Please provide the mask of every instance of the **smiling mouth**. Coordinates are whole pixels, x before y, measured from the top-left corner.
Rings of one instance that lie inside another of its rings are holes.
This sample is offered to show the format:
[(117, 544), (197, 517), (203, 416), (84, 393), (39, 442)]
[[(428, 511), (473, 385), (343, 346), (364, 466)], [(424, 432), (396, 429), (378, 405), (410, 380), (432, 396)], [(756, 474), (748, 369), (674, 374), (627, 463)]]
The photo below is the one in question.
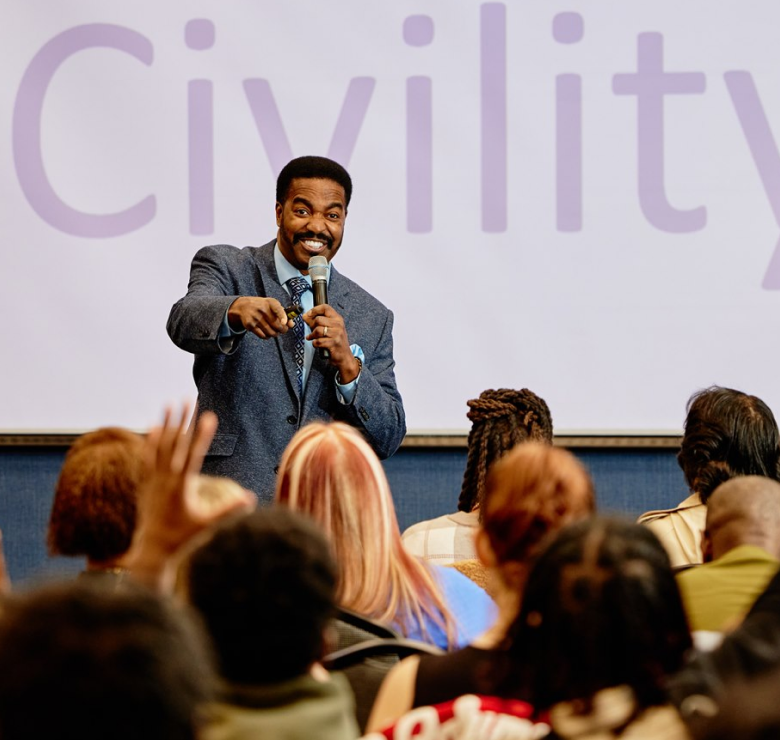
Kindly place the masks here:
[(310, 253), (318, 253), (323, 251), (330, 245), (329, 241), (323, 239), (307, 237), (297, 238), (298, 242), (302, 244)]

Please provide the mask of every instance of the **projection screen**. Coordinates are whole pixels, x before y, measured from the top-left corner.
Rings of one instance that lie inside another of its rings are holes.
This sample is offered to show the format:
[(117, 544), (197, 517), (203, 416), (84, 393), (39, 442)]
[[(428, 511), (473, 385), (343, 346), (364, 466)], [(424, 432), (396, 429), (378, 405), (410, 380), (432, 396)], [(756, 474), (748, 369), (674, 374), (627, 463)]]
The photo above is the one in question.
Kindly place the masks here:
[(731, 0), (637, 3), (614, 0), (492, 2), (335, 0), (127, 3), (4, 1), (0, 186), (2, 190), (0, 432), (73, 432), (113, 423), (143, 429), (157, 419), (164, 402), (195, 396), (190, 357), (175, 347), (164, 332), (169, 308), (186, 290), (190, 259), (202, 244), (260, 245), (274, 237), (274, 178), (287, 159), (304, 154), (328, 155), (348, 167), (356, 185), (336, 266), (394, 310), (396, 369), (411, 432), (466, 430), (465, 401), (492, 387), (529, 387), (549, 401), (558, 433), (662, 434), (679, 432), (689, 394), (715, 383), (757, 394), (778, 411), (777, 340), (780, 323), (780, 45), (780, 3)]

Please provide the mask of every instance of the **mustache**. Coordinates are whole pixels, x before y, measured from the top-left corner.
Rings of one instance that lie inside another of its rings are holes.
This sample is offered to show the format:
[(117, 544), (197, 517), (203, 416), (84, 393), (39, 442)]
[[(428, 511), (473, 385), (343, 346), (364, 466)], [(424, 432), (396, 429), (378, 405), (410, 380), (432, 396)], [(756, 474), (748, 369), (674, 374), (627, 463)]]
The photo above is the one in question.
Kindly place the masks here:
[(322, 233), (315, 233), (310, 231), (298, 233), (294, 237), (293, 242), (297, 243), (304, 240), (311, 239), (316, 239), (325, 242), (328, 246), (332, 246), (332, 238), (328, 234)]

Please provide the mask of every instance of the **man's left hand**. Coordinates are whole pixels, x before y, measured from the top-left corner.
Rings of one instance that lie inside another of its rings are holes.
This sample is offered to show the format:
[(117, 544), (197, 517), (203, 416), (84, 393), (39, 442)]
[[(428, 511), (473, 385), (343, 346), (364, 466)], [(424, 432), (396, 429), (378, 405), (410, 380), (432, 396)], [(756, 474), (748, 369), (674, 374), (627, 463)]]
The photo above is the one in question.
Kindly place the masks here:
[(330, 354), (330, 364), (337, 368), (340, 382), (345, 385), (356, 379), (360, 371), (360, 363), (352, 354), (346, 329), (343, 319), (339, 313), (328, 304), (323, 304), (315, 307), (302, 316), (304, 320), (311, 330), (306, 339), (311, 340), (314, 347), (327, 349)]

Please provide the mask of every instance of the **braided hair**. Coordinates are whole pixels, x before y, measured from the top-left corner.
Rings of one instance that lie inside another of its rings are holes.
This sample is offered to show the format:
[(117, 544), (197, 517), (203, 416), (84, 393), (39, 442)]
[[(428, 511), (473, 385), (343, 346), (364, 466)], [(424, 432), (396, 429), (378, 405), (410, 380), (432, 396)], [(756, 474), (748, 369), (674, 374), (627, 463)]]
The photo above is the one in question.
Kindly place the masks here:
[(468, 439), (468, 454), (458, 506), (460, 511), (469, 512), (482, 504), (484, 498), (485, 484), (489, 466), (506, 452), (519, 443), (532, 440), (551, 444), (553, 433), (552, 421), (549, 408), (544, 400), (528, 389), (490, 389), (482, 392), (478, 398), (468, 401), (469, 411), (466, 416), (473, 423)]

